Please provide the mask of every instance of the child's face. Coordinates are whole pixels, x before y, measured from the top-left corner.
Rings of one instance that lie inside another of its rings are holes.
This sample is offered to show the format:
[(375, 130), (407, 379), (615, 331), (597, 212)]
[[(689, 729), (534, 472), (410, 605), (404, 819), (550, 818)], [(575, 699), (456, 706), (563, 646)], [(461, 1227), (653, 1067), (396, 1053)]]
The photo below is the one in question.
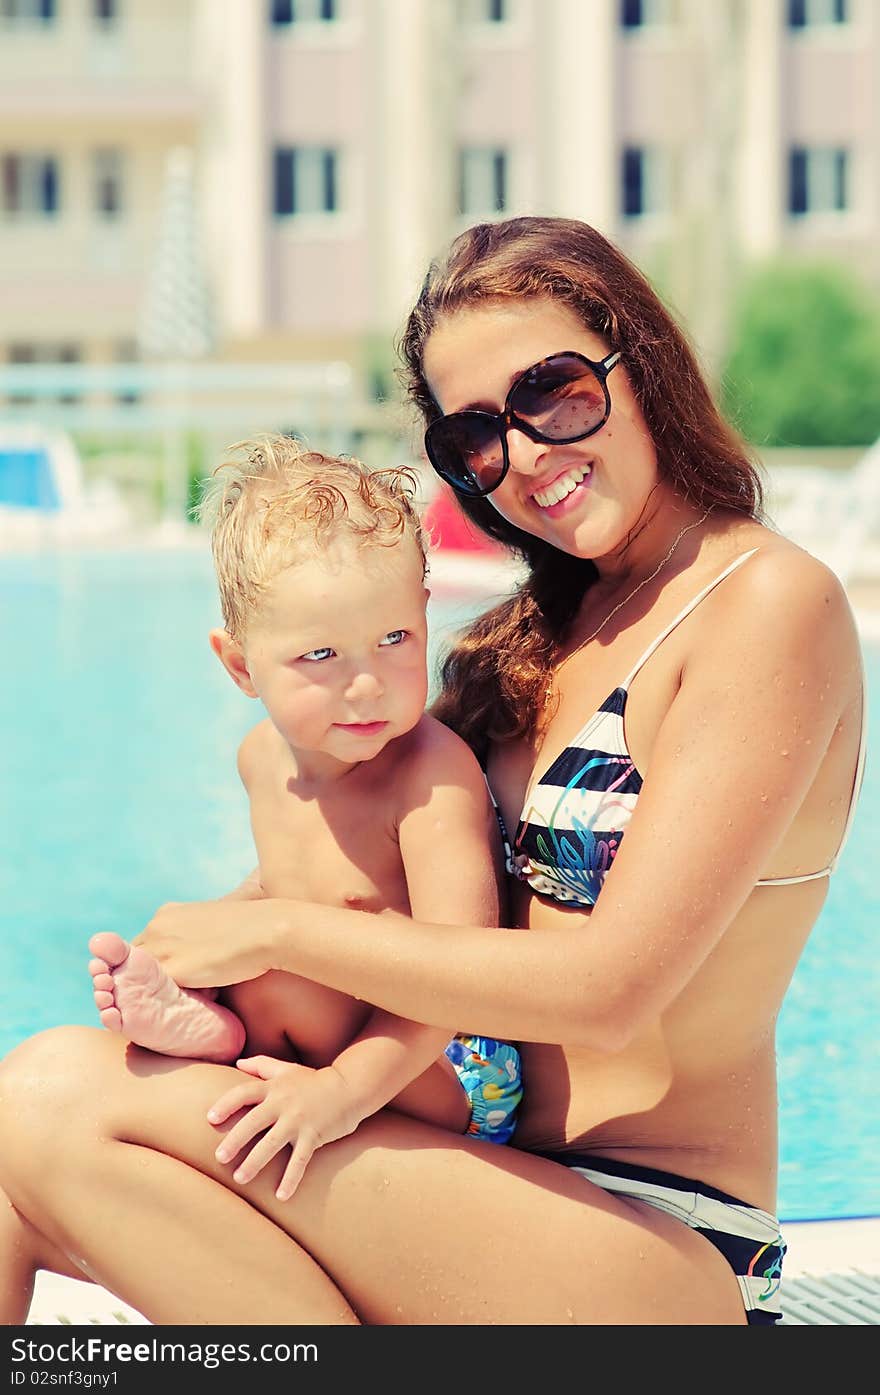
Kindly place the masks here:
[(258, 614), (251, 618), (242, 652), (254, 695), (259, 696), (276, 728), (294, 750), (319, 752), (350, 764), (374, 758), (390, 740), (411, 730), (422, 716), (427, 696), (427, 597), (418, 548), (406, 537), (395, 545), (358, 548), (352, 541), (338, 540), (278, 574), (262, 597)]

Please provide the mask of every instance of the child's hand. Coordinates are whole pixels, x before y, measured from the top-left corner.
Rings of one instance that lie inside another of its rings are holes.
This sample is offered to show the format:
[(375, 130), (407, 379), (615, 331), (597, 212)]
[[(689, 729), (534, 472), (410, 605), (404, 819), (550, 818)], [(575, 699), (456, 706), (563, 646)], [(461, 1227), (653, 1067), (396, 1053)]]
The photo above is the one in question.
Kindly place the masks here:
[(224, 1137), (215, 1154), (219, 1162), (229, 1162), (258, 1135), (266, 1131), (234, 1171), (234, 1180), (241, 1184), (250, 1182), (288, 1143), (293, 1150), (275, 1195), (285, 1201), (294, 1193), (316, 1148), (352, 1133), (364, 1116), (344, 1079), (333, 1067), (316, 1069), (263, 1056), (237, 1060), (237, 1067), (254, 1078), (227, 1091), (208, 1112), (208, 1121), (218, 1125), (243, 1108), (249, 1111)]

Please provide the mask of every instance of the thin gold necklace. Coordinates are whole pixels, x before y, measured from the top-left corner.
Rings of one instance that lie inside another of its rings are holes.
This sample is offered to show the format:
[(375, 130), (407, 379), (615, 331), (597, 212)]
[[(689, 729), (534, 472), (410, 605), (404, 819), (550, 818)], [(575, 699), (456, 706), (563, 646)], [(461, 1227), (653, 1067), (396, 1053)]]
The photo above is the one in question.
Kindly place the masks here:
[(617, 613), (644, 587), (655, 578), (672, 557), (679, 544), (687, 533), (700, 526), (707, 520), (712, 511), (711, 506), (700, 518), (682, 528), (674, 540), (670, 548), (652, 572), (637, 584), (605, 617), (596, 629), (583, 640), (551, 670), (545, 691), (544, 708), (548, 706), (553, 694), (554, 680), (558, 673), (572, 658), (597, 637), (613, 617)]

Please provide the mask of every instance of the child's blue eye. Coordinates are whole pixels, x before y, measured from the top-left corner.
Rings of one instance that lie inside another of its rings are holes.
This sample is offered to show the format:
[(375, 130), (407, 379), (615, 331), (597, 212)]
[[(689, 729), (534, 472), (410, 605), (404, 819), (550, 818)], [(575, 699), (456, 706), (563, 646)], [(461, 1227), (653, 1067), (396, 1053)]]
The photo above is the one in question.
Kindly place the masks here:
[(407, 635), (407, 631), (400, 629), (389, 632), (380, 642), (380, 646), (391, 646), (398, 645), (403, 642)]
[(310, 662), (321, 662), (334, 655), (335, 651), (328, 647), (321, 647), (303, 654), (301, 658)]

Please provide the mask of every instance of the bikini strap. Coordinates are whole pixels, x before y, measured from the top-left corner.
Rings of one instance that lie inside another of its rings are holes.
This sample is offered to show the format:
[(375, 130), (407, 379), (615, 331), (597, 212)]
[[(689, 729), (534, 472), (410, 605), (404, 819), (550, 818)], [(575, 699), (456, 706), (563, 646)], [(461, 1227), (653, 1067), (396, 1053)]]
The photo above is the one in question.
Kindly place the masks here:
[(489, 782), (487, 772), (483, 769), (484, 778), (489, 796), (493, 809), (501, 838), (506, 871), (513, 872), (513, 852), (508, 832), (501, 809), (496, 799)]
[(735, 559), (724, 571), (707, 585), (689, 602), (643, 653), (621, 686), (627, 691), (635, 677), (647, 661), (674, 630), (722, 581), (759, 550), (754, 548)]

